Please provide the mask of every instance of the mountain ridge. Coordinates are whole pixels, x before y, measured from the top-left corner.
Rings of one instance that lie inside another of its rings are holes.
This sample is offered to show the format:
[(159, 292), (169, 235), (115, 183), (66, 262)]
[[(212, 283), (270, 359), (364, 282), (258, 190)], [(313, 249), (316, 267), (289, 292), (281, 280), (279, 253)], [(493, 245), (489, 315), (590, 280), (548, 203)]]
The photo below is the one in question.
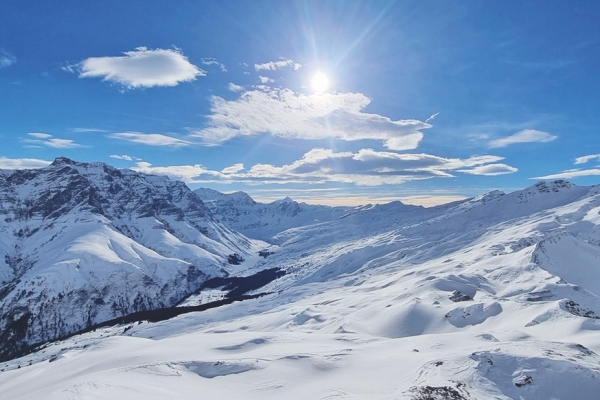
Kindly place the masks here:
[(266, 241), (270, 241), (273, 236), (287, 229), (296, 227), (300, 225), (309, 225), (319, 222), (329, 221), (340, 217), (347, 213), (353, 207), (335, 207), (320, 205), (313, 205), (297, 202), (288, 197), (268, 203), (261, 203), (257, 202), (244, 192), (225, 194), (212, 189), (202, 188), (193, 191), (205, 202), (206, 206), (219, 221), (230, 228), (238, 231), (249, 237)]
[[(130, 170), (119, 170), (102, 163), (80, 163), (61, 156), (46, 168), (34, 170), (0, 171), (0, 216), (3, 222), (0, 249), (5, 255), (0, 261), (0, 329), (3, 333), (2, 342), (9, 341), (16, 347), (21, 340), (25, 343), (45, 341), (130, 312), (170, 306), (198, 288), (204, 280), (212, 276), (226, 276), (229, 267), (228, 256), (240, 253), (243, 257), (252, 256), (261, 245), (215, 222), (203, 203), (181, 182), (162, 177), (143, 175)], [(23, 325), (23, 315), (28, 315), (26, 329), (13, 331), (10, 327)]]

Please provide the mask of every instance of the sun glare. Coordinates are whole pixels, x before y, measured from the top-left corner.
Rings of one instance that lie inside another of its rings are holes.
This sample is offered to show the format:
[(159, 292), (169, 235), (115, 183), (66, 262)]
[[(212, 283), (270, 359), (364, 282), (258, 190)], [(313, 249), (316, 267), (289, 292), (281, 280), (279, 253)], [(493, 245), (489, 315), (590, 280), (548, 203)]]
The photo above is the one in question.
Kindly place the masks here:
[(329, 78), (325, 74), (321, 72), (317, 72), (313, 77), (311, 82), (311, 86), (314, 92), (322, 92), (326, 91), (329, 85)]

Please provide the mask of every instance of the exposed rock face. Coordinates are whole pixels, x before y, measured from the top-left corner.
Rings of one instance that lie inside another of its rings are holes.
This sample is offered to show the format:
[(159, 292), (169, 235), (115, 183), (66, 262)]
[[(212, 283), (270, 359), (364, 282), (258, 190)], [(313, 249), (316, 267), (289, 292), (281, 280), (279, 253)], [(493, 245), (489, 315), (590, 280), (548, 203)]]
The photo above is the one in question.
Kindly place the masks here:
[(37, 170), (0, 171), (0, 344), (0, 358), (5, 352), (23, 345), (56, 338), (99, 322), (132, 312), (170, 306), (197, 289), (207, 278), (227, 275), (228, 256), (235, 253), (244, 258), (253, 246), (251, 241), (216, 222), (204, 204), (184, 183), (157, 176), (144, 175), (128, 170), (119, 170), (102, 163), (82, 163), (58, 157), (49, 167)]

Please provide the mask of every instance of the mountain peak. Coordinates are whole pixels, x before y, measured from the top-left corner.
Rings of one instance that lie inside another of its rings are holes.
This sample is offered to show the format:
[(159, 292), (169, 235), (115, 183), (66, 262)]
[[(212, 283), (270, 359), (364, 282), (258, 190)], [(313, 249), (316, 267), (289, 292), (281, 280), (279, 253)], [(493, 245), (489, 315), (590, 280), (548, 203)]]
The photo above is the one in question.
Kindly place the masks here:
[(74, 161), (64, 156), (58, 156), (60, 157), (56, 157), (54, 161), (49, 165), (53, 166), (64, 165), (64, 164), (68, 165), (72, 165), (74, 162)]
[(255, 202), (253, 198), (245, 192), (241, 191), (237, 191), (226, 195), (228, 198), (233, 200), (238, 203), (247, 204), (254, 204)]
[(569, 189), (576, 185), (564, 180), (557, 180), (553, 181), (539, 181), (532, 187), (536, 190), (541, 193), (558, 192), (562, 189)]
[(285, 198), (274, 201), (273, 204), (293, 203), (296, 202), (288, 196), (285, 197)]
[(198, 196), (204, 201), (217, 201), (225, 203), (234, 203), (244, 205), (250, 205), (255, 204), (255, 202), (250, 195), (242, 191), (233, 192), (228, 194), (220, 192), (216, 190), (208, 188), (200, 188), (193, 191)]

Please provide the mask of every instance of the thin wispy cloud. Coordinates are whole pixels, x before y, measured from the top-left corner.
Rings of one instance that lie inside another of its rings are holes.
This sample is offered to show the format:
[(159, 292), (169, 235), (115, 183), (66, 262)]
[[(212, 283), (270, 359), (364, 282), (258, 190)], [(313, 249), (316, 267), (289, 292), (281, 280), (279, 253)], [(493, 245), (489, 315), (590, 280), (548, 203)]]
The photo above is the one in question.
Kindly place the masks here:
[(505, 59), (504, 61), (508, 64), (514, 65), (518, 67), (531, 69), (536, 70), (555, 70), (560, 69), (577, 64), (576, 60), (567, 60), (561, 59), (542, 61), (518, 61)]
[(280, 59), (276, 61), (272, 61), (260, 64), (254, 64), (254, 69), (257, 71), (271, 70), (272, 71), (283, 68), (291, 68), (295, 70), (301, 69), (302, 65), (293, 61), (289, 59), (284, 58), (280, 58)]
[(0, 68), (8, 67), (9, 66), (17, 62), (17, 60), (15, 56), (2, 49), (0, 49)]
[(227, 69), (225, 65), (219, 62), (214, 58), (203, 58), (201, 61), (203, 65), (210, 66), (214, 66), (212, 65), (219, 67), (219, 69), (223, 72), (227, 72)]
[(530, 130), (532, 126), (549, 125), (554, 125), (559, 126), (562, 124), (560, 116), (543, 114), (535, 115), (524, 115), (517, 120), (513, 119), (491, 119), (481, 122), (470, 122), (451, 127), (438, 127), (436, 132), (441, 133), (450, 141), (468, 139), (462, 144), (464, 148), (485, 146), (489, 148), (492, 141), (497, 140), (504, 139), (508, 136), (514, 136), (515, 133)]
[(537, 142), (542, 143), (554, 141), (558, 137), (546, 132), (537, 130), (529, 129), (525, 129), (514, 134), (510, 136), (498, 139), (493, 140), (489, 142), (489, 148), (499, 148), (504, 147), (515, 144), (524, 143), (533, 143)]
[(470, 169), (464, 169), (456, 170), (459, 172), (474, 175), (493, 176), (509, 174), (517, 172), (518, 170), (517, 168), (501, 163), (496, 164), (492, 164), (480, 166)]
[(238, 136), (251, 136), (259, 134), (269, 134), (286, 138), (303, 139), (321, 139), (332, 138), (349, 141), (362, 140), (381, 140), (387, 148), (394, 150), (416, 149), (423, 136), (422, 130), (432, 126), (419, 120), (394, 120), (381, 115), (363, 112), (372, 100), (361, 93), (332, 93), (302, 94), (283, 88), (271, 88), (265, 86), (248, 91), (242, 92), (237, 100), (228, 100), (215, 95), (211, 99), (211, 114), (207, 116), (207, 127), (192, 132), (191, 137), (202, 140), (207, 146), (221, 143)]
[(188, 58), (178, 49), (149, 49), (145, 47), (139, 47), (132, 51), (124, 52), (124, 56), (90, 57), (77, 64), (63, 68), (70, 72), (78, 72), (80, 78), (101, 78), (106, 81), (118, 84), (128, 89), (164, 86), (175, 86), (182, 82), (194, 81), (197, 76), (205, 76), (206, 72), (189, 62)]
[(115, 159), (127, 161), (141, 161), (141, 159), (136, 157), (134, 157), (127, 155), (111, 155), (108, 157)]
[(77, 133), (104, 133), (108, 132), (107, 130), (92, 128), (74, 128), (70, 131)]
[(530, 178), (531, 179), (540, 180), (563, 179), (570, 179), (589, 176), (600, 176), (600, 169), (594, 168), (595, 169), (579, 170), (569, 170), (554, 174), (547, 175)]
[(426, 123), (430, 123), (429, 122), (434, 120), (440, 113), (438, 113), (440, 112), (436, 113), (432, 115), (425, 120)]
[(32, 137), (34, 137), (40, 139), (45, 139), (50, 138), (53, 136), (50, 134), (38, 132), (31, 132), (27, 134)]
[(496, 163), (504, 158), (492, 155), (476, 156), (464, 159), (439, 157), (427, 154), (407, 154), (388, 152), (381, 152), (371, 149), (363, 149), (357, 152), (336, 152), (330, 149), (316, 148), (304, 154), (302, 158), (290, 164), (279, 166), (268, 164), (256, 164), (247, 170), (242, 163), (235, 164), (220, 171), (211, 170), (199, 164), (159, 167), (153, 167), (149, 162), (138, 162), (134, 170), (142, 172), (168, 175), (189, 183), (226, 182), (241, 182), (249, 184), (277, 183), (281, 184), (288, 183), (318, 184), (328, 182), (348, 183), (360, 186), (378, 186), (388, 184), (400, 184), (412, 181), (436, 178), (452, 178), (454, 172), (461, 172), (473, 175), (495, 175), (516, 172), (516, 168)]
[(575, 160), (575, 164), (583, 164), (592, 161), (600, 161), (600, 154), (596, 154), (592, 155), (588, 155), (580, 157), (577, 157)]
[(40, 146), (61, 149), (79, 148), (83, 146), (70, 139), (55, 138), (50, 134), (38, 132), (31, 132), (27, 134), (30, 137), (22, 139), (22, 141), (30, 146)]
[(42, 168), (47, 166), (51, 164), (51, 161), (44, 160), (31, 158), (21, 158), (15, 159), (2, 156), (0, 158), (0, 169), (7, 169), (11, 170), (18, 169), (31, 169)]
[(110, 137), (134, 143), (142, 144), (150, 146), (179, 147), (183, 147), (191, 145), (192, 143), (166, 135), (153, 133), (150, 134), (137, 132), (122, 132), (120, 133), (114, 133), (109, 135)]
[[(582, 169), (576, 168), (562, 171), (558, 173), (541, 176), (534, 177), (529, 179), (545, 180), (556, 179), (570, 179), (591, 176), (596, 176), (600, 175), (600, 168)], [(595, 154), (591, 155), (588, 155), (575, 158), (574, 164), (578, 165), (587, 163), (591, 161), (600, 161), (600, 154)]]

